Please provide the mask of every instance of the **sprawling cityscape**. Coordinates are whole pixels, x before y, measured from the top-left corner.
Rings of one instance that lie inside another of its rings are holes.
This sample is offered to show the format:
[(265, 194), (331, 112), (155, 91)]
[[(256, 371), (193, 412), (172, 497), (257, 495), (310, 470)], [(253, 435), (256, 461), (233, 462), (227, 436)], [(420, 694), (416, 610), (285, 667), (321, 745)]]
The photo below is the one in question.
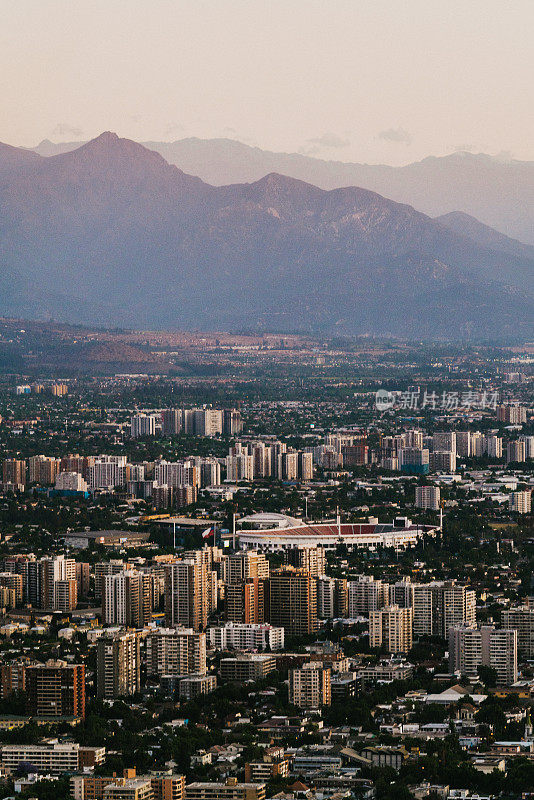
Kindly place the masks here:
[[(373, 339), (338, 341), (305, 337), (204, 336), (178, 337), (128, 333), (130, 350), (145, 341), (150, 373), (73, 360), (62, 368), (28, 358), (27, 349), (37, 352), (36, 336), (14, 320), (2, 320), (3, 343), (19, 342), (23, 370), (0, 375), (1, 496), (0, 501), (0, 785), (22, 797), (69, 797), (75, 800), (212, 800), (526, 797), (534, 784), (534, 535), (531, 499), (534, 486), (534, 351), (531, 346), (388, 345)], [(121, 359), (124, 335), (62, 328), (62, 346), (97, 337)], [(154, 371), (164, 349), (165, 369)]]
[(534, 800), (534, 92), (534, 0), (0, 0), (0, 800)]

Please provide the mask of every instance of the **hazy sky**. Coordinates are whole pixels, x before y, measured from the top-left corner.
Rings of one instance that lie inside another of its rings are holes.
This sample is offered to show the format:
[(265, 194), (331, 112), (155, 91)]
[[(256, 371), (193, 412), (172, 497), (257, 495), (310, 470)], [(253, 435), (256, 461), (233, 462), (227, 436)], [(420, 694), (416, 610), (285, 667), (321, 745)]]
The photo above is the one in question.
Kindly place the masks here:
[(0, 141), (31, 147), (45, 137), (57, 141), (89, 138), (107, 129), (138, 140), (171, 140), (188, 136), (234, 138), (269, 149), (304, 152), (327, 158), (398, 164), (459, 149), (510, 154), (517, 158), (534, 159), (534, 0), (0, 0)]

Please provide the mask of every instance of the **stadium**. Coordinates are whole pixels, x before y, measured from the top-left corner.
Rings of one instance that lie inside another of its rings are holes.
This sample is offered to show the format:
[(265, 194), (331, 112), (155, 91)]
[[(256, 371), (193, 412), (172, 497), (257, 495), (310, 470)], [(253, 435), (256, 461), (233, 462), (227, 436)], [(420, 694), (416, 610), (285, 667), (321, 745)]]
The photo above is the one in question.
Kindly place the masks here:
[(258, 514), (242, 518), (238, 523), (239, 529), (236, 533), (237, 546), (241, 549), (251, 549), (269, 552), (277, 552), (297, 547), (322, 547), (328, 550), (335, 549), (339, 544), (343, 544), (349, 549), (363, 549), (392, 548), (398, 551), (414, 546), (425, 535), (435, 535), (439, 530), (439, 526), (413, 524), (407, 517), (396, 517), (393, 523), (380, 523), (374, 518), (365, 523), (353, 523), (329, 522), (307, 523), (302, 520), (278, 514)]

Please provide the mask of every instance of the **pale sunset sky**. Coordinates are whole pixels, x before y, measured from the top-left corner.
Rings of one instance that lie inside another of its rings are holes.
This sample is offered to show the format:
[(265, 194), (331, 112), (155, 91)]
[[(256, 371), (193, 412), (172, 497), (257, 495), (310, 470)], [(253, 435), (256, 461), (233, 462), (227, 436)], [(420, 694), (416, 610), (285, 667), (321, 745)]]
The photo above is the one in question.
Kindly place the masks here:
[(534, 161), (534, 0), (0, 0), (0, 142), (32, 147), (45, 137), (55, 141), (86, 140), (107, 129), (132, 139), (169, 141), (190, 136), (234, 138), (269, 150), (296, 151), (330, 159), (399, 164), (463, 149)]

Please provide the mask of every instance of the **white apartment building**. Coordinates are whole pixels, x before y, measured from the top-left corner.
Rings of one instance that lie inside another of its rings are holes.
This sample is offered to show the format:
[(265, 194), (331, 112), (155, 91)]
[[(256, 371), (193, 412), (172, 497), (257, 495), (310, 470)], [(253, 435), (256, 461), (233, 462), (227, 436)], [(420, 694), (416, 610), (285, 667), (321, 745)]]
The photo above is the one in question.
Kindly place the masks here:
[(428, 636), (437, 636), (447, 639), (450, 627), (465, 624), (474, 628), (476, 621), (476, 598), (475, 591), (464, 586), (449, 582), (435, 582), (427, 584), (413, 584), (413, 631), (415, 637)]
[(375, 580), (374, 577), (366, 575), (360, 575), (357, 580), (347, 582), (348, 602), (348, 614), (350, 618), (354, 618), (363, 614), (367, 614), (384, 606), (388, 599), (388, 584), (383, 584), (381, 580)]
[(81, 474), (76, 472), (60, 472), (57, 476), (55, 482), (55, 489), (63, 491), (84, 492), (88, 492), (88, 484)]
[(526, 460), (525, 445), (525, 441), (518, 439), (507, 443), (506, 454), (506, 459), (507, 463), (514, 462), (523, 462)]
[(518, 652), (525, 658), (534, 658), (534, 609), (529, 606), (522, 606), (504, 610), (502, 616), (502, 623), (504, 628), (516, 630), (518, 637)]
[(391, 653), (406, 653), (411, 649), (413, 642), (413, 608), (400, 608), (396, 606), (388, 606), (380, 610), (371, 611), (369, 615), (369, 641), (370, 647), (379, 648), (383, 646)]
[[(60, 743), (55, 739), (48, 743), (31, 745), (9, 744), (1, 744), (0, 755), (1, 767), (9, 774), (14, 774), (21, 763), (29, 763), (36, 767), (37, 771), (44, 774), (60, 775), (60, 774), (79, 771), (82, 765), (80, 756), (83, 749), (78, 743)], [(95, 763), (100, 764), (104, 762), (105, 756), (105, 747), (100, 748), (90, 748), (94, 751)]]
[(512, 513), (523, 514), (527, 514), (531, 512), (531, 505), (532, 503), (531, 498), (532, 494), (530, 490), (522, 491), (512, 492), (509, 497), (509, 508)]
[(502, 445), (502, 438), (497, 436), (490, 435), (485, 437), (485, 451), (489, 458), (501, 459), (503, 454)]
[(534, 436), (525, 436), (525, 435), (518, 438), (524, 443), (525, 449), (525, 459), (534, 458)]
[(482, 626), (478, 628), (463, 626), (454, 626), (449, 629), (449, 668), (451, 672), (458, 671), (468, 676), (476, 676), (481, 665), (492, 667), (496, 670), (498, 685), (509, 685), (517, 681), (517, 631), (512, 629), (498, 629), (491, 626)]
[(301, 708), (309, 708), (314, 709), (331, 704), (331, 670), (323, 666), (322, 662), (309, 662), (298, 668), (289, 670), (289, 702)]
[(173, 676), (194, 674), (203, 675), (207, 672), (206, 661), (206, 634), (202, 632), (197, 632), (190, 628), (178, 628), (161, 628), (151, 631), (146, 638), (146, 653), (148, 674)]
[(335, 578), (323, 575), (317, 578), (317, 617), (320, 619), (332, 619), (335, 615)]
[(250, 481), (254, 480), (254, 456), (242, 453), (244, 454), (232, 455), (228, 455), (226, 458), (226, 479), (229, 481)]
[(101, 455), (89, 469), (89, 485), (92, 490), (108, 490), (125, 484), (126, 476), (126, 468), (127, 460), (126, 456), (115, 456)]
[(476, 431), (471, 433), (470, 441), (471, 455), (472, 457), (477, 458), (482, 457), (486, 449), (486, 438), (480, 431)]
[(130, 418), (131, 435), (134, 439), (146, 436), (155, 436), (157, 415), (137, 414)]
[(209, 645), (215, 649), (224, 650), (228, 649), (269, 651), (282, 650), (284, 646), (284, 627), (274, 627), (269, 624), (252, 624), (227, 622), (224, 626), (210, 627), (207, 632)]
[(415, 505), (419, 508), (437, 511), (440, 507), (440, 491), (439, 487), (433, 486), (417, 486), (415, 490)]

